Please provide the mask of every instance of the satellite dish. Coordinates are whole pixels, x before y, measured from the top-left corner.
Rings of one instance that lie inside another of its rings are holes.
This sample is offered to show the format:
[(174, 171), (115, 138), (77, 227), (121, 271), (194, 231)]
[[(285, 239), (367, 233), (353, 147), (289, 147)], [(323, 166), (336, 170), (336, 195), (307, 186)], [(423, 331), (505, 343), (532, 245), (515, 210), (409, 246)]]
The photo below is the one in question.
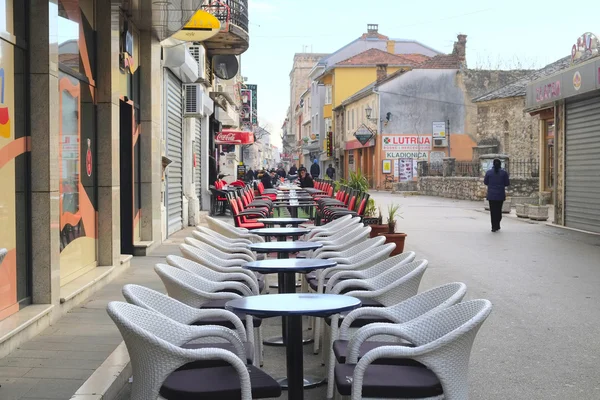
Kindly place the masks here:
[(237, 59), (235, 55), (217, 55), (212, 58), (213, 71), (216, 76), (221, 79), (228, 80), (234, 78), (238, 72), (239, 68), (239, 64)]

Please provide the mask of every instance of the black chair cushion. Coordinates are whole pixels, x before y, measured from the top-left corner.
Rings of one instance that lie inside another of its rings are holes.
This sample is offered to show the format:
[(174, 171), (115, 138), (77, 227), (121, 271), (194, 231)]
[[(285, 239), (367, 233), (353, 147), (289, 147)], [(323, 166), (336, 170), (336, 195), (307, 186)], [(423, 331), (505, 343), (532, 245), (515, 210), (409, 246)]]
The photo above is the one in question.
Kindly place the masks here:
[[(359, 355), (359, 359), (361, 358), (369, 351), (382, 346), (400, 346), (415, 347), (409, 343), (390, 342), (364, 341), (360, 348)], [(346, 357), (348, 353), (348, 345), (349, 341), (345, 340), (335, 340), (333, 346), (333, 350), (336, 358), (339, 363), (344, 364), (346, 361)], [(385, 358), (375, 360), (374, 364), (399, 365), (407, 365), (425, 367), (420, 363), (411, 359)]]
[[(224, 349), (235, 353), (234, 346), (230, 343), (191, 343), (185, 344), (181, 346), (182, 348), (193, 349), (215, 348)], [(212, 367), (222, 366), (226, 366), (230, 365), (226, 362), (221, 360), (207, 360), (205, 361), (197, 361), (186, 365), (180, 368), (188, 369)], [(252, 364), (254, 357), (253, 344), (246, 342), (244, 344), (246, 351), (247, 363)]]
[[(438, 378), (432, 371), (426, 368), (401, 365), (379, 365), (371, 364), (366, 371), (364, 377), (362, 393), (363, 397), (386, 398), (409, 398), (413, 399), (418, 398), (425, 398), (439, 396), (443, 394), (442, 386)], [(350, 396), (355, 365), (353, 364), (338, 364), (335, 368), (335, 380), (336, 386), (340, 394), (344, 396)]]
[[(371, 318), (367, 317), (362, 318), (358, 318), (351, 322), (351, 328), (358, 328), (373, 323), (380, 323), (393, 322), (385, 318), (379, 317), (373, 317)], [(340, 327), (343, 321), (344, 316), (348, 314), (343, 312), (338, 319), (338, 327)], [(331, 326), (331, 317), (325, 317), (325, 321), (327, 325)]]
[[(215, 399), (222, 400), (239, 400), (241, 396), (239, 377), (234, 368), (230, 366), (222, 367), (195, 369), (179, 369), (168, 376), (160, 390), (160, 395), (169, 400), (196, 400), (200, 399), (207, 400)], [(252, 398), (278, 398), (281, 394), (281, 387), (273, 378), (261, 370), (252, 366), (247, 366), (250, 375), (252, 388)]]

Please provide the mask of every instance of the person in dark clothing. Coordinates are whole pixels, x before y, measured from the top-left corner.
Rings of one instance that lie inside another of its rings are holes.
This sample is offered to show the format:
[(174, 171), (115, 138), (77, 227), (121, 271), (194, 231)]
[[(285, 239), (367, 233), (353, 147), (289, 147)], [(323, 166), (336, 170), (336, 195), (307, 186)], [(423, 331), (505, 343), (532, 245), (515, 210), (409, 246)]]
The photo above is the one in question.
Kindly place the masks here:
[(297, 167), (295, 166), (297, 165), (292, 165), (289, 170), (288, 174), (291, 175), (296, 175), (298, 171)]
[(326, 171), (326, 175), (332, 180), (334, 180), (335, 172), (335, 168), (332, 167), (332, 163), (331, 165), (330, 163)]
[(277, 185), (279, 181), (279, 176), (276, 170), (275, 169), (271, 169), (270, 174), (271, 180), (273, 187), (277, 186)]
[(318, 160), (316, 159), (314, 159), (313, 164), (310, 169), (310, 173), (313, 179), (314, 178), (318, 178), (320, 175), (320, 168), (318, 164)]
[(209, 185), (214, 185), (216, 182), (218, 178), (218, 171), (216, 159), (211, 155), (209, 157)]
[(261, 182), (263, 183), (264, 189), (273, 189), (272, 176), (273, 175), (267, 172), (264, 172), (263, 176), (262, 174)]
[(492, 232), (496, 232), (501, 229), (500, 224), (502, 217), (502, 207), (506, 197), (505, 188), (510, 185), (509, 174), (501, 168), (501, 161), (498, 159), (494, 159), (493, 164), (493, 168), (487, 171), (484, 179), (484, 183), (487, 187), (487, 199), (489, 203), (491, 219)]
[(245, 176), (246, 183), (247, 182), (251, 182), (255, 179), (254, 172), (251, 167), (246, 171)]
[(286, 175), (287, 175), (283, 167), (283, 166), (280, 165), (277, 170), (277, 174), (280, 178), (284, 178), (285, 180)]
[(301, 168), (299, 171), (300, 176), (299, 179), (300, 183), (300, 187), (304, 188), (308, 187), (313, 188), (314, 186), (314, 182), (312, 178), (307, 172), (305, 168)]

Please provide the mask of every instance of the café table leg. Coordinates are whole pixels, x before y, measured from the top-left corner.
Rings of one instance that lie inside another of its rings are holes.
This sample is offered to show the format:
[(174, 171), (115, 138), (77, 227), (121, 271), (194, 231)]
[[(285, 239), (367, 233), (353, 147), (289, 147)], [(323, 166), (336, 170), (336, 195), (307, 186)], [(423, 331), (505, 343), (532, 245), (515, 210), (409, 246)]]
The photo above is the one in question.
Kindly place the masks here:
[(287, 316), (286, 328), (288, 333), (288, 342), (286, 348), (287, 378), (288, 400), (303, 400), (304, 385), (303, 374), (303, 359), (302, 336), (302, 315)]

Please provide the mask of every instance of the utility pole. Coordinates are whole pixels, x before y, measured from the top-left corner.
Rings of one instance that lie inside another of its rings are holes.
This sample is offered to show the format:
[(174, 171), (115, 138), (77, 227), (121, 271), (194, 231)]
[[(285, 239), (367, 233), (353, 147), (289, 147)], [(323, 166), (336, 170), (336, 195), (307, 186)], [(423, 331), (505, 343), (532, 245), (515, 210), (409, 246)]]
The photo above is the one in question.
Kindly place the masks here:
[(451, 155), (450, 137), (450, 121), (448, 118), (447, 123), (447, 130), (448, 148), (448, 156), (450, 159)]

